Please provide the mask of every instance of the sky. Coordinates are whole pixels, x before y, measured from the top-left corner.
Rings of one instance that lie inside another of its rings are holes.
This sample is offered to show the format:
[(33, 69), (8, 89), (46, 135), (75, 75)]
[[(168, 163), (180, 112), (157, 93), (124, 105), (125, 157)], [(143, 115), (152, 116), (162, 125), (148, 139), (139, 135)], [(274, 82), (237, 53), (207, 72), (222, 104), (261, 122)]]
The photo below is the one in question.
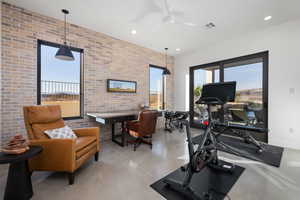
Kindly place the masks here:
[[(75, 60), (73, 61), (65, 61), (54, 58), (58, 48), (41, 45), (41, 63), (42, 67), (41, 72), (41, 79), (44, 80), (79, 83), (80, 81), (80, 52), (73, 52)], [(224, 81), (237, 81), (237, 90), (251, 89), (258, 88), (262, 88), (262, 63), (253, 63), (255, 64), (244, 65), (236, 67), (224, 68)], [(156, 68), (150, 67), (150, 91), (157, 91), (161, 89), (162, 76), (163, 69)], [(201, 85), (205, 83), (206, 77), (205, 70), (200, 69), (195, 71), (195, 86)], [(219, 71), (218, 69), (216, 77), (220, 76), (219, 75)]]
[[(41, 80), (67, 82), (80, 83), (80, 52), (72, 52), (74, 56), (75, 60), (73, 61), (66, 61), (60, 60), (55, 58), (55, 55), (58, 49), (58, 48), (46, 46), (47, 45), (42, 45), (41, 48)], [(159, 84), (160, 84), (162, 80), (162, 74), (163, 70), (158, 68), (150, 68), (150, 91), (156, 91), (162, 88)], [(109, 78), (114, 78), (113, 76)], [(42, 85), (42, 90), (44, 88)]]
[(163, 70), (158, 68), (150, 67), (150, 91), (158, 91), (158, 89), (161, 89), (161, 85), (158, 84), (161, 83), (162, 83), (162, 78), (163, 78), (162, 74)]
[(62, 82), (72, 82), (79, 83), (80, 81), (80, 53), (78, 52), (72, 52), (74, 56), (75, 60), (73, 61), (66, 61), (60, 60), (55, 58), (55, 55), (58, 49), (58, 48), (42, 45), (41, 48), (41, 69), (41, 80), (61, 81)]
[[(224, 81), (237, 81), (237, 90), (251, 89), (262, 88), (262, 79), (263, 75), (262, 72), (263, 66), (262, 68), (262, 63), (253, 63), (255, 64), (251, 64), (234, 67), (225, 68), (224, 71)], [(195, 87), (204, 84), (206, 79), (206, 75), (205, 70), (200, 69), (195, 71), (194, 79), (195, 85)]]
[(118, 88), (120, 87), (122, 89), (130, 89), (135, 90), (135, 83), (131, 82), (127, 82), (119, 81), (111, 80), (110, 83), (110, 87), (113, 88)]

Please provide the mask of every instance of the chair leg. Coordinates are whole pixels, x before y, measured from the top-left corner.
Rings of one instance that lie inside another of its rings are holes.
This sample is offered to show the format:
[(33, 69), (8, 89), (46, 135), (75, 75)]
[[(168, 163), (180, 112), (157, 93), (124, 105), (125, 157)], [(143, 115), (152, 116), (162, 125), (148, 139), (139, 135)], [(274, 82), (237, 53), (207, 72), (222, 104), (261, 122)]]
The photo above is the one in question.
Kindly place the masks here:
[(135, 141), (134, 146), (134, 150), (135, 152), (137, 148), (141, 145), (142, 141), (142, 139), (141, 138), (137, 138)]
[[(152, 149), (152, 135), (148, 136), (144, 136), (141, 140), (141, 142), (150, 146), (150, 149)], [(144, 140), (145, 139), (147, 140)]]
[(134, 151), (136, 151), (137, 145), (137, 143), (134, 143)]
[(136, 150), (139, 145), (138, 146), (139, 140), (139, 138), (137, 138), (134, 142), (134, 151), (136, 151)]
[(99, 157), (99, 152), (96, 152), (94, 156), (96, 163), (98, 161)]
[(74, 183), (75, 175), (73, 171), (72, 173), (68, 173), (68, 175), (69, 185), (73, 185)]
[(133, 144), (134, 150), (135, 152), (137, 148), (143, 143), (150, 145), (152, 145), (152, 143), (150, 142), (144, 141), (143, 138), (136, 138), (135, 140), (127, 141), (127, 144)]

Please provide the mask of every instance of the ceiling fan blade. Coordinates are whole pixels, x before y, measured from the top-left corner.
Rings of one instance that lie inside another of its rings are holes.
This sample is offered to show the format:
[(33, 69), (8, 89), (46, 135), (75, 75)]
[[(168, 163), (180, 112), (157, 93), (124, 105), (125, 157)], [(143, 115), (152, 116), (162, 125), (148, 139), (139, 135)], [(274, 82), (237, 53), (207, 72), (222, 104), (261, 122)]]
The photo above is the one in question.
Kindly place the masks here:
[(184, 22), (183, 24), (187, 26), (194, 27), (199, 26), (197, 24), (190, 22)]
[(171, 10), (167, 0), (164, 0), (165, 8), (166, 12), (168, 16), (171, 16)]
[(185, 14), (183, 12), (179, 11), (173, 11), (170, 13), (174, 16), (179, 17), (184, 17)]
[(175, 23), (175, 20), (177, 20), (177, 18), (181, 18), (184, 17), (184, 13), (180, 11), (173, 11), (173, 10), (170, 6), (168, 0), (164, 0), (165, 8), (166, 12), (166, 16), (164, 17), (162, 21), (165, 22)]
[(154, 13), (160, 13), (164, 11), (154, 2), (156, 1), (148, 0), (143, 1), (145, 2), (141, 10), (134, 19), (130, 20), (132, 21), (130, 22), (137, 23), (141, 21), (149, 15), (153, 14)]
[(165, 23), (174, 23), (175, 20), (171, 17), (173, 16), (166, 16), (162, 18), (162, 22)]

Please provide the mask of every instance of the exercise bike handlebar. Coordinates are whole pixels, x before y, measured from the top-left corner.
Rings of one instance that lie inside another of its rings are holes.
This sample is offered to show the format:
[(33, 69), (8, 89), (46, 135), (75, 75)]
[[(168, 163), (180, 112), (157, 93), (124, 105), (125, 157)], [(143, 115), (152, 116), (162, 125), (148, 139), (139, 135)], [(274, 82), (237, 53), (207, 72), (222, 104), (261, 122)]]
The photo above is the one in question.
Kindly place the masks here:
[(201, 97), (197, 102), (196, 100), (196, 104), (200, 104), (213, 105), (224, 105), (225, 103), (225, 102), (216, 97)]

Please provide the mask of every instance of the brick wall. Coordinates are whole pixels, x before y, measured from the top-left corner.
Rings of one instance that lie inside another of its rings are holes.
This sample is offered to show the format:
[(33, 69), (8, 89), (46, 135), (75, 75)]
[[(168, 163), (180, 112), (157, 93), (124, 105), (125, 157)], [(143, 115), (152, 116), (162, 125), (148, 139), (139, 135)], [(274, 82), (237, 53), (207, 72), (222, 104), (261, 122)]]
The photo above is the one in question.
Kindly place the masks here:
[[(94, 31), (73, 24), (69, 25), (68, 42), (72, 46), (84, 49), (84, 111), (87, 112), (95, 111), (102, 112), (106, 111), (136, 109), (140, 103), (148, 102), (149, 98), (149, 64), (164, 66), (165, 59), (163, 54)], [(37, 40), (40, 39), (57, 43), (62, 43), (63, 27), (63, 21), (35, 13), (3, 2), (2, 7), (2, 101), (2, 138), (4, 142), (12, 135), (16, 133), (25, 133), (23, 121), (22, 108), (25, 105), (35, 105), (37, 101), (36, 93), (37, 91)], [(130, 80), (137, 81), (137, 94), (106, 93), (106, 78)], [(167, 107), (172, 109), (173, 101), (173, 74), (167, 77)], [(73, 127), (81, 127), (92, 126), (97, 125), (89, 119), (85, 117), (85, 119), (66, 122)], [(101, 127), (102, 137), (109, 138), (109, 127)], [(169, 56), (169, 69), (173, 72), (174, 58)]]

